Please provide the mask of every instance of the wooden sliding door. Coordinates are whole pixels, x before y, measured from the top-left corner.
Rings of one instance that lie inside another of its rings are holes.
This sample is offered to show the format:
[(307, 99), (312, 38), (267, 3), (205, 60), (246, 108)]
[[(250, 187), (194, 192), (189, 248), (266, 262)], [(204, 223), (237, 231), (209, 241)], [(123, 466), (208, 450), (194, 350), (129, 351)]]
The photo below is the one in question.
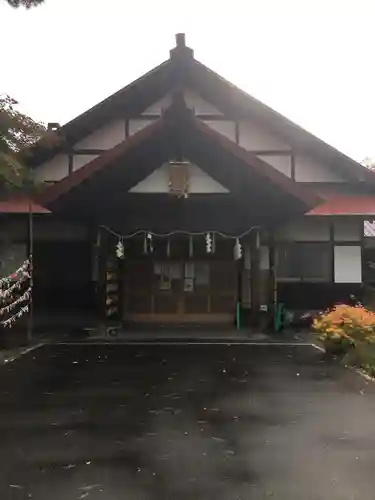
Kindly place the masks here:
[(234, 262), (220, 261), (164, 260), (157, 261), (140, 260), (127, 263), (124, 279), (125, 283), (125, 317), (142, 321), (200, 322), (231, 322), (233, 318), (237, 291), (236, 268)]

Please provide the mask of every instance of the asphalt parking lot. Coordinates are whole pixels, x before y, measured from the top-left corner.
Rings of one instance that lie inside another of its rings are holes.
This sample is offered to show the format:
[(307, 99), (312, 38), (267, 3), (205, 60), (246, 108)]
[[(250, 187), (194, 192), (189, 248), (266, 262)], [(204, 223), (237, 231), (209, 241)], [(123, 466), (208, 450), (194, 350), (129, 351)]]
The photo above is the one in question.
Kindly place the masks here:
[(75, 500), (243, 500), (256, 499), (309, 500), (374, 500), (375, 442), (375, 386), (358, 375), (322, 358), (322, 352), (305, 345), (124, 345), (52, 345), (44, 346), (0, 368), (0, 499), (5, 500)]

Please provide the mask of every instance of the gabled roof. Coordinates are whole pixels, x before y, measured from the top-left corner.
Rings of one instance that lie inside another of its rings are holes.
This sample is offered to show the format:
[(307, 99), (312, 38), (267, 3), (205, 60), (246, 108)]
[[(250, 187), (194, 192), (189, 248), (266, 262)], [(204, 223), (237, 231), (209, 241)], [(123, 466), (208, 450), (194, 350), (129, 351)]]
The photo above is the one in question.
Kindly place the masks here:
[[(164, 140), (170, 147), (173, 143), (181, 155), (188, 155), (195, 147), (195, 151), (217, 151), (217, 156), (210, 162), (214, 164), (217, 158), (222, 158), (225, 153), (231, 159), (237, 161), (248, 178), (250, 174), (266, 189), (270, 186), (286, 194), (298, 204), (302, 211), (313, 208), (319, 202), (319, 198), (278, 171), (273, 167), (253, 154), (242, 148), (193, 116), (192, 112), (185, 107), (183, 102), (175, 101), (163, 116), (116, 146), (102, 154), (60, 181), (46, 189), (40, 199), (41, 203), (48, 206), (56, 200), (90, 179), (94, 180), (95, 175), (121, 162), (121, 169), (123, 173), (127, 167), (127, 155), (145, 151), (151, 141), (154, 145), (159, 140)], [(164, 160), (171, 159), (166, 151)], [(239, 185), (240, 190), (247, 186)], [(161, 148), (166, 149), (162, 143)]]
[(195, 59), (192, 50), (185, 45), (185, 36), (179, 33), (176, 37), (177, 45), (170, 53), (170, 58), (152, 70), (60, 128), (59, 133), (63, 139), (63, 143), (54, 148), (44, 146), (42, 141), (34, 149), (30, 165), (37, 165), (51, 157), (68, 144), (76, 142), (104, 124), (108, 118), (136, 116), (158, 99), (184, 85), (191, 85), (203, 98), (228, 115), (237, 118), (257, 118), (277, 134), (291, 144), (296, 151), (305, 152), (323, 161), (343, 174), (351, 181), (365, 181), (375, 185), (375, 173), (371, 171), (305, 130), (253, 97), (241, 90)]

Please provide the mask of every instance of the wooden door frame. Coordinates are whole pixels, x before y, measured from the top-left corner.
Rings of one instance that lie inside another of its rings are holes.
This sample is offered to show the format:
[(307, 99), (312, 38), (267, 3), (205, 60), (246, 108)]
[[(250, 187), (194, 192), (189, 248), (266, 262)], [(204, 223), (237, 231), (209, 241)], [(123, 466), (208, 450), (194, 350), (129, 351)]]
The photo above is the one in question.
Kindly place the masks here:
[[(179, 280), (179, 287), (177, 303), (177, 313), (155, 313), (155, 299), (157, 292), (154, 286), (152, 287), (151, 306), (151, 311), (147, 313), (134, 313), (130, 312), (126, 313), (126, 307), (123, 308), (125, 312), (123, 319), (137, 322), (148, 323), (233, 323), (235, 312), (235, 301), (237, 300), (238, 286), (237, 280), (238, 280), (237, 266), (233, 262), (233, 275), (234, 279), (233, 294), (233, 301), (234, 303), (233, 312), (219, 313), (211, 313), (211, 280), (210, 276), (212, 271), (210, 265), (213, 261), (201, 259), (197, 260), (191, 259), (172, 258), (168, 259), (156, 259), (152, 261), (151, 265), (154, 269), (154, 264), (179, 264), (181, 267), (181, 272)], [(185, 296), (189, 293), (183, 291), (183, 287), (185, 276), (185, 265), (188, 263), (195, 264), (207, 264), (209, 269), (209, 280), (207, 296), (207, 311), (204, 313), (187, 313), (186, 310)], [(172, 290), (167, 293), (173, 293)], [(126, 276), (122, 278), (125, 280)]]

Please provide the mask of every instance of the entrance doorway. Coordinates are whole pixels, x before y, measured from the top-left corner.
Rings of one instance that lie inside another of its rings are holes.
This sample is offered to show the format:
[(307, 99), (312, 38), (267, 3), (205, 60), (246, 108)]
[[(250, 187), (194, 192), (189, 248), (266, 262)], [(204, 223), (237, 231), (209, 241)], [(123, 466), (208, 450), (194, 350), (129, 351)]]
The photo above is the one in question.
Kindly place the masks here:
[(127, 263), (124, 279), (125, 300), (124, 307), (124, 319), (144, 322), (209, 323), (229, 323), (233, 322), (237, 297), (237, 277), (236, 266), (233, 261), (181, 260), (164, 260), (152, 261), (140, 260)]

